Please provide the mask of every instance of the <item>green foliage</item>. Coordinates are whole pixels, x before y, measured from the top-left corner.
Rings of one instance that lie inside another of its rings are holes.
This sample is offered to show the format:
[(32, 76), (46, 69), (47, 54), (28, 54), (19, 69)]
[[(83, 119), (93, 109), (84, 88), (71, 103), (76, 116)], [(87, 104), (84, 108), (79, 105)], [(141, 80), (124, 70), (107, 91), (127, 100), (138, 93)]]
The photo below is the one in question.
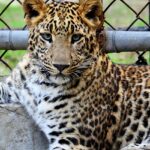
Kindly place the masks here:
[[(0, 19), (4, 20), (8, 25), (11, 29), (17, 29), (17, 28), (19, 29), (24, 27), (25, 25), (24, 18), (23, 20), (24, 16), (24, 13), (22, 9), (21, 5), (14, 6), (13, 3), (1, 14)], [(0, 13), (6, 8), (7, 4), (8, 3), (4, 4), (0, 2)], [(0, 20), (0, 29), (8, 29), (7, 25), (6, 25), (2, 22)]]

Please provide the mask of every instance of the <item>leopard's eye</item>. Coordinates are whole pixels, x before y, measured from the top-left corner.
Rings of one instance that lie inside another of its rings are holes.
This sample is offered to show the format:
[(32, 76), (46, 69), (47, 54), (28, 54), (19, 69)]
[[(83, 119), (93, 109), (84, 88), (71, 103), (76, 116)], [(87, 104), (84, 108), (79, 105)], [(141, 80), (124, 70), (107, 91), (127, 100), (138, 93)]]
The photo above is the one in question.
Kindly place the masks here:
[(82, 38), (82, 35), (80, 34), (76, 34), (72, 35), (71, 43), (74, 43), (78, 41)]
[(42, 33), (40, 34), (43, 39), (50, 42), (51, 44), (52, 40), (52, 35), (49, 33)]

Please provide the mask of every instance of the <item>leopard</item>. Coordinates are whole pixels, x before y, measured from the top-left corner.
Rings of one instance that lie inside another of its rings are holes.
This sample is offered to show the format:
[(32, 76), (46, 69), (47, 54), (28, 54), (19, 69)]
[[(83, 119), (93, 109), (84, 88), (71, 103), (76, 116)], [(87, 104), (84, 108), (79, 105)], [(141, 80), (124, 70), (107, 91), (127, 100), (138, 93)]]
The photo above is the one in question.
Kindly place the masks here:
[(25, 13), (25, 20), (29, 29), (28, 52), (13, 70), (10, 75), (0, 82), (0, 105), (4, 104), (17, 103), (23, 106), (28, 113), (33, 119), (40, 129), (45, 135), (48, 141), (49, 150), (116, 150), (129, 148), (132, 149), (143, 149), (148, 147), (150, 142), (150, 66), (124, 65), (114, 64), (108, 56), (105, 49), (105, 45), (107, 40), (104, 28), (104, 21), (105, 19), (101, 0), (58, 1), (28, 0), (24, 0), (23, 5), (23, 9)]

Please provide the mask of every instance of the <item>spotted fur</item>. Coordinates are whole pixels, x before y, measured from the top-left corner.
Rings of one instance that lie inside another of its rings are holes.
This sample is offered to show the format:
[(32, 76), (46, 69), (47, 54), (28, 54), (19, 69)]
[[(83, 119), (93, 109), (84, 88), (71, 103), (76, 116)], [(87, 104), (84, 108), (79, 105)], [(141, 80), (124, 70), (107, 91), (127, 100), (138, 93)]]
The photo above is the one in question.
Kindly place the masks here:
[(49, 150), (118, 150), (126, 146), (137, 147), (139, 148), (149, 143), (150, 121), (150, 77), (149, 66), (126, 66), (116, 65), (111, 62), (103, 50), (103, 46), (105, 42), (105, 36), (103, 33), (103, 16), (101, 4), (99, 0), (80, 0), (79, 3), (67, 2), (50, 2), (46, 4), (41, 0), (25, 0), (23, 6), (25, 13), (25, 18), (30, 31), (29, 44), (28, 48), (29, 52), (17, 66), (6, 80), (0, 84), (0, 103), (7, 103), (16, 102), (22, 104), (38, 125), (45, 134), (49, 142)]

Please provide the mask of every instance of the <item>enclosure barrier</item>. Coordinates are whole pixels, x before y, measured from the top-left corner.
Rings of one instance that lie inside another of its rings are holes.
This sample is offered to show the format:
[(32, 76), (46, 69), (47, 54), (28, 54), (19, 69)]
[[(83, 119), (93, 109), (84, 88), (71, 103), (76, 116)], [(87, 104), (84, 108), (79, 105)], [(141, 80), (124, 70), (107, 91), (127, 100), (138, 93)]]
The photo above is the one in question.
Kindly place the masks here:
[[(150, 32), (145, 32), (127, 31), (106, 31), (106, 43), (105, 48), (107, 53), (117, 52), (142, 51), (146, 51), (150, 50)], [(13, 49), (11, 50), (27, 49), (27, 44), (29, 33), (28, 31), (14, 30), (16, 31), (7, 30), (4, 30), (0, 31), (0, 49), (7, 49), (5, 50)]]

